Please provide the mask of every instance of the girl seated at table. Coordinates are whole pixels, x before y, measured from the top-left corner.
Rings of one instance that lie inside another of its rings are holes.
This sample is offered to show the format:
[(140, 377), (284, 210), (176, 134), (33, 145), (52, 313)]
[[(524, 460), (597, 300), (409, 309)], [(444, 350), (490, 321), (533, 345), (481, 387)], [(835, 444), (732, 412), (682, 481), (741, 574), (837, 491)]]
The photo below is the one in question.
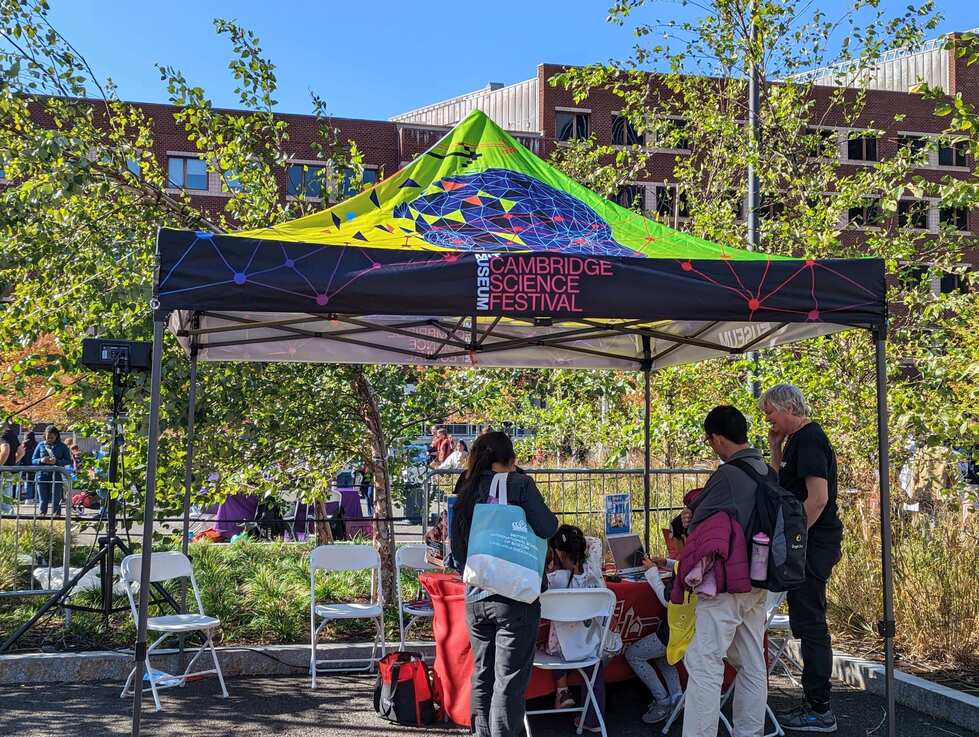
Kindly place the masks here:
[[(601, 566), (601, 543), (597, 539), (585, 537), (581, 529), (575, 526), (565, 524), (560, 526), (554, 537), (549, 541), (548, 562), (548, 588), (555, 589), (601, 588), (605, 586)], [(567, 671), (553, 671), (556, 686), (555, 709), (572, 709), (576, 704), (568, 685)], [(580, 633), (560, 629), (564, 626), (559, 623), (550, 627), (546, 652), (552, 655), (562, 654), (562, 639), (566, 641), (565, 647), (572, 644), (567, 642), (568, 637), (580, 639)], [(575, 649), (597, 648), (601, 643), (588, 641), (587, 634), (584, 642), (573, 642)], [(590, 708), (585, 723), (585, 730), (597, 729), (597, 720)], [(602, 699), (598, 697), (600, 676), (596, 684), (596, 698), (599, 702), (599, 708), (603, 708)], [(596, 636), (599, 628), (592, 628)], [(574, 656), (564, 652), (566, 658)]]
[[(664, 614), (656, 631), (629, 645), (625, 651), (625, 657), (635, 673), (651, 692), (654, 701), (642, 717), (643, 722), (649, 724), (657, 724), (668, 718), (682, 693), (678, 672), (674, 666), (669, 664), (666, 657), (669, 634), (668, 620)], [(660, 568), (670, 568), (669, 562), (665, 559), (658, 560), (647, 558), (642, 562), (646, 579), (665, 611), (670, 593), (668, 589), (673, 581), (671, 577), (664, 583)], [(654, 660), (662, 680), (650, 663), (649, 660)]]

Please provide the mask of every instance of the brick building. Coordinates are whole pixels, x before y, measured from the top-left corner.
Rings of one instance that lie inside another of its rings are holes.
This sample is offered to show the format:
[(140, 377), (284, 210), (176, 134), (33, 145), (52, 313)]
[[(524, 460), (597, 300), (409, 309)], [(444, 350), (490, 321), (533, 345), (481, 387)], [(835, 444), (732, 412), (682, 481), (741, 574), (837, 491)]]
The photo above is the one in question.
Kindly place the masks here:
[[(616, 113), (621, 100), (610, 92), (595, 90), (584, 101), (576, 103), (569, 92), (547, 82), (562, 66), (541, 64), (532, 78), (512, 84), (489, 83), (485, 88), (400, 114), (387, 121), (335, 118), (329, 121), (339, 129), (341, 140), (353, 139), (364, 155), (366, 183), (394, 172), (436, 142), (448, 129), (475, 108), (482, 109), (532, 151), (546, 159), (562, 141), (594, 135), (599, 144), (646, 146), (650, 155), (645, 176), (626, 187), (621, 199), (631, 201), (640, 196), (645, 210), (682, 222), (679, 199), (670, 182), (676, 157), (690, 152), (683, 147), (659, 148), (651, 133), (643, 139)], [(960, 178), (969, 177), (972, 164), (962, 150), (938, 140), (948, 120), (934, 115), (934, 105), (909, 90), (920, 81), (926, 81), (979, 106), (979, 65), (969, 67), (937, 39), (912, 52), (891, 51), (876, 68), (858, 80), (844, 67), (820, 69), (807, 74), (815, 83), (817, 127), (838, 152), (839, 170), (845, 174), (893, 155), (899, 146), (910, 145), (923, 153), (917, 174), (933, 182), (947, 175)], [(229, 194), (220, 174), (208, 170), (173, 117), (174, 107), (160, 104), (137, 103), (154, 122), (155, 154), (168, 173), (172, 191), (188, 190), (194, 203), (214, 212), (221, 209)], [(324, 163), (316, 157), (317, 119), (309, 115), (281, 114), (288, 125), (289, 139), (284, 143), (291, 163), (279, 175), (279, 185), (284, 199), (302, 192), (315, 199), (324, 194), (313, 171)], [(957, 208), (941, 208), (931, 200), (901, 202), (899, 224), (936, 234), (941, 224), (950, 224), (960, 231), (979, 235), (979, 213)], [(867, 88), (866, 102), (859, 120), (850, 125), (821, 115), (835, 86)], [(863, 219), (871, 227), (875, 207), (871, 201), (862, 213), (849, 212), (849, 221), (855, 221), (842, 236), (848, 242), (860, 241)], [(855, 139), (853, 133), (867, 129), (868, 135)], [(979, 255), (973, 251), (972, 262), (979, 266)]]
[[(934, 115), (935, 104), (910, 91), (921, 81), (943, 88), (951, 97), (960, 92), (965, 100), (979, 107), (979, 65), (970, 67), (952, 51), (944, 48), (944, 38), (936, 39), (911, 52), (896, 50), (886, 55), (877, 67), (857, 79), (843, 66), (814, 70), (806, 75), (814, 82), (814, 132), (819, 131), (836, 151), (839, 171), (846, 176), (861, 167), (893, 156), (900, 146), (909, 146), (922, 156), (916, 174), (931, 182), (946, 177), (969, 178), (972, 165), (961, 146), (954, 146), (940, 139), (949, 119)], [(576, 103), (569, 91), (546, 82), (563, 68), (558, 65), (538, 65), (536, 77), (508, 86), (491, 83), (484, 89), (392, 117), (400, 125), (422, 124), (450, 126), (478, 106), (507, 129), (541, 137), (537, 153), (547, 158), (562, 141), (592, 135), (599, 144), (646, 146), (649, 153), (645, 176), (619, 191), (624, 205), (638, 194), (645, 210), (682, 223), (683, 218), (671, 180), (676, 158), (690, 153), (686, 147), (657, 148), (654, 134), (639, 135), (617, 113), (622, 99), (608, 91), (593, 90), (586, 99)], [(933, 199), (913, 200), (909, 196), (899, 204), (898, 224), (934, 235), (946, 223), (962, 233), (979, 234), (979, 212), (958, 208), (940, 208)], [(829, 102), (834, 87), (866, 88), (866, 99), (858, 119), (847, 124)], [(841, 236), (846, 242), (861, 242), (863, 227), (874, 227), (879, 215), (872, 200), (859, 213), (852, 210), (844, 216), (852, 223)], [(971, 262), (979, 267), (979, 251), (972, 249)], [(738, 216), (743, 219), (745, 208), (742, 203)]]

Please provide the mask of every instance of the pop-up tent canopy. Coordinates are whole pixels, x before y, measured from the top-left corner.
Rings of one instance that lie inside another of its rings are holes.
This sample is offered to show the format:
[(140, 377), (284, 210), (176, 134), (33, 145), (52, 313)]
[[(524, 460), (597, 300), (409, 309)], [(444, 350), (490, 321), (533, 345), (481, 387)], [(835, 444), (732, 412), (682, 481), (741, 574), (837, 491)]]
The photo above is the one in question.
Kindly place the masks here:
[[(166, 323), (190, 355), (192, 376), (188, 431), (192, 439), (196, 361), (238, 360), (638, 369), (646, 375), (645, 509), (649, 509), (649, 372), (659, 367), (751, 351), (854, 327), (872, 330), (877, 345), (884, 582), (884, 633), (891, 683), (893, 618), (890, 596), (890, 535), (887, 494), (886, 413), (883, 342), (886, 311), (884, 268), (880, 259), (791, 259), (722, 246), (670, 228), (601, 198), (537, 158), (480, 111), (475, 111), (414, 162), (360, 194), (323, 211), (273, 227), (234, 234), (160, 230), (154, 296), (155, 322), (144, 554), (150, 555), (158, 425), (161, 344)], [(145, 610), (141, 605), (137, 654), (145, 641)], [(190, 488), (191, 445), (185, 482)]]

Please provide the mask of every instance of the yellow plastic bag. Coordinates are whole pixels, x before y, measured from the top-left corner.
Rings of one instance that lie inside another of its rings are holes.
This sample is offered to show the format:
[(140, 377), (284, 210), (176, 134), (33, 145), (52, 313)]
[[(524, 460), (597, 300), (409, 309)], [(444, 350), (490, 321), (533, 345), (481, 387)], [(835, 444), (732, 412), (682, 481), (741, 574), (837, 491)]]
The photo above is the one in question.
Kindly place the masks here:
[(667, 603), (667, 615), (669, 627), (669, 639), (666, 656), (669, 664), (674, 665), (682, 660), (689, 645), (692, 642), (695, 632), (697, 596), (685, 591), (683, 604)]

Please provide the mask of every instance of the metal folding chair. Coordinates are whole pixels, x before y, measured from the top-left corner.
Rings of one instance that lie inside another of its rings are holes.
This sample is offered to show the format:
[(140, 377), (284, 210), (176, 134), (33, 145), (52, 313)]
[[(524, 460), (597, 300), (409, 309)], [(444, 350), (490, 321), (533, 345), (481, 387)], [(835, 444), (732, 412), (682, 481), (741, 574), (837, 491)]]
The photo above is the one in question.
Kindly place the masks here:
[[(598, 665), (603, 655), (616, 602), (614, 593), (606, 588), (566, 589), (548, 591), (541, 595), (541, 618), (552, 622), (569, 623), (591, 620), (594, 626), (596, 619), (601, 622), (601, 642), (593, 657), (568, 662), (562, 655), (552, 655), (536, 652), (533, 667), (549, 670), (577, 670), (585, 684), (586, 696), (582, 706), (562, 709), (545, 709), (525, 712), (525, 728), (527, 735), (531, 737), (529, 716), (542, 714), (565, 713), (580, 713), (577, 735), (582, 734), (585, 718), (590, 704), (595, 701), (594, 684), (599, 671)], [(602, 737), (608, 737), (604, 717), (596, 703), (595, 709)], [(589, 677), (584, 670), (588, 668), (593, 669)]]
[[(413, 624), (420, 619), (434, 617), (434, 611), (430, 602), (404, 602), (401, 579), (401, 573), (403, 569), (418, 571), (437, 570), (426, 559), (427, 546), (423, 544), (409, 544), (398, 548), (395, 556), (395, 560), (400, 642), (399, 649), (404, 650), (408, 632)], [(409, 619), (406, 626), (405, 621), (406, 614)]]
[[(310, 556), (310, 626), (311, 638), (310, 670), (312, 686), (315, 690), (318, 672), (371, 671), (374, 667), (379, 642), (382, 658), (385, 653), (385, 642), (383, 616), (383, 597), (381, 581), (380, 558), (375, 548), (371, 545), (332, 544), (319, 546), (313, 550)], [(370, 619), (376, 623), (376, 634), (370, 658), (366, 667), (355, 668), (345, 667), (322, 668), (319, 666), (339, 663), (346, 664), (359, 661), (348, 659), (317, 659), (317, 643), (322, 629), (333, 620)], [(366, 603), (329, 603), (317, 604), (316, 593), (316, 574), (318, 570), (331, 572), (365, 570), (371, 570), (371, 600)], [(317, 619), (322, 620), (317, 626)]]
[[(220, 683), (223, 697), (229, 697), (211, 634), (221, 625), (219, 619), (205, 615), (199, 591), (190, 560), (179, 551), (155, 552), (151, 554), (150, 583), (156, 583), (181, 578), (189, 578), (199, 612), (149, 617), (147, 623), (147, 630), (163, 634), (147, 648), (144, 666), (149, 688), (141, 687), (144, 692), (148, 690), (152, 692), (156, 710), (160, 712), (159, 690), (185, 685), (188, 677), (212, 674), (216, 674)], [(204, 635), (205, 640), (180, 676), (172, 676), (152, 668), (150, 657), (154, 650), (169, 637), (199, 631)], [(138, 621), (138, 614), (134, 591), (141, 578), (142, 555), (128, 555), (122, 562), (121, 569), (122, 579), (134, 621)], [(214, 665), (213, 669), (198, 671), (191, 670), (204, 651), (209, 648)], [(133, 667), (121, 694), (121, 698), (126, 698), (137, 686), (132, 683), (136, 671)], [(146, 591), (139, 595), (149, 595)]]

